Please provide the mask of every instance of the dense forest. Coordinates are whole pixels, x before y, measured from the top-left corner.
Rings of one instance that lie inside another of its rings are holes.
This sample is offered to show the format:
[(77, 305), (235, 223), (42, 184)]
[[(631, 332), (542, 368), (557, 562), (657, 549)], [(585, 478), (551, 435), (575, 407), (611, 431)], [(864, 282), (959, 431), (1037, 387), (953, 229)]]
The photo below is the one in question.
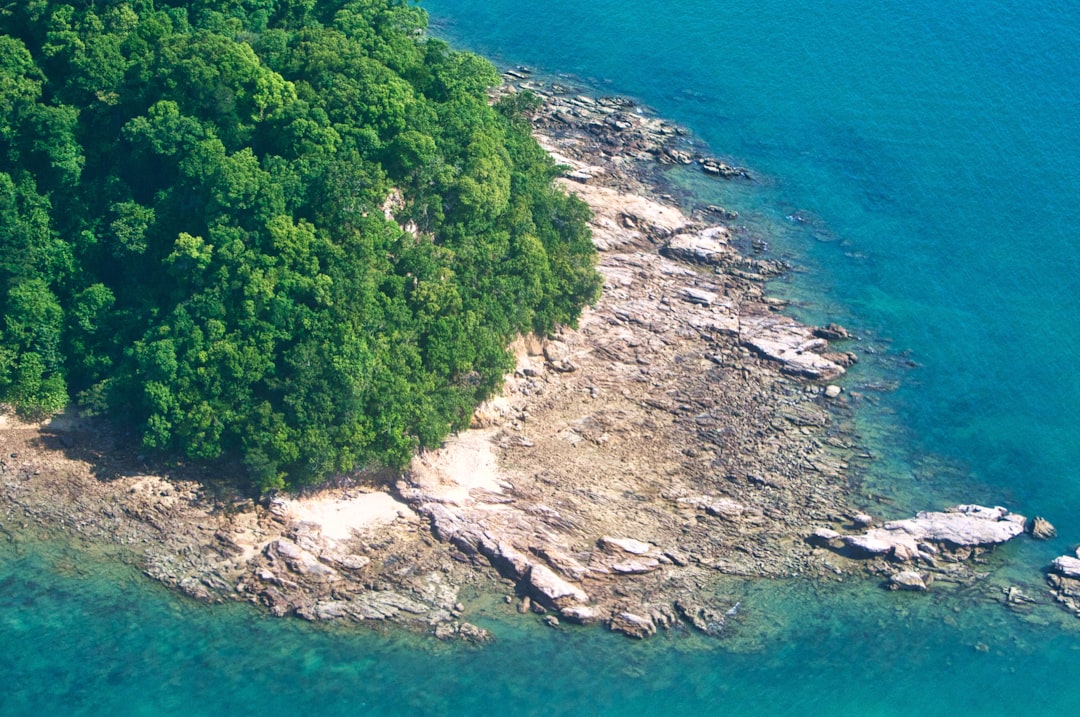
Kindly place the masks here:
[(426, 14), (404, 0), (19, 0), (0, 7), (0, 399), (28, 413), (53, 412), (74, 399), (82, 409), (133, 423), (146, 449), (202, 460), (236, 458), (259, 490), (307, 484), (366, 465), (402, 466), (417, 448), (434, 446), (467, 423), (473, 407), (495, 391), (512, 362), (506, 347), (516, 333), (573, 323), (600, 289), (584, 205), (551, 186), (558, 169), (531, 138), (522, 99), (490, 104), (487, 92), (500, 80), (489, 62), (425, 36)]

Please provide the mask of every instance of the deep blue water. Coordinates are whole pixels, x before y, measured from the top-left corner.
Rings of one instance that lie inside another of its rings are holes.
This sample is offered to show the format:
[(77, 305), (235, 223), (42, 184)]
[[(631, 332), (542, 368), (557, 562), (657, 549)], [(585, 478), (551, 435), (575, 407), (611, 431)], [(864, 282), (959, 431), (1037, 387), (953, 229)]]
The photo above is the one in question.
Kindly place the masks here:
[[(595, 86), (632, 96), (690, 127), (719, 154), (754, 170), (752, 185), (714, 183), (686, 171), (672, 180), (740, 212), (747, 227), (804, 270), (772, 287), (810, 321), (839, 320), (865, 337), (858, 347), (880, 349), (847, 378), (847, 388), (866, 394), (858, 426), (879, 457), (865, 478), (871, 490), (894, 497), (897, 512), (939, 506), (959, 499), (1004, 503), (1021, 512), (1045, 514), (1062, 534), (1051, 545), (1025, 542), (1002, 549), (996, 580), (1040, 590), (1039, 568), (1080, 541), (1080, 442), (1074, 416), (1080, 407), (1078, 303), (1080, 262), (1073, 217), (1080, 190), (1080, 7), (1065, 0), (847, 3), (836, 0), (534, 0), (424, 0), (438, 34), (504, 62), (577, 75)], [(630, 715), (720, 713), (798, 715), (1080, 714), (1080, 621), (1047, 607), (1028, 620), (953, 592), (901, 596), (861, 585), (736, 585), (726, 588), (743, 596), (743, 625), (718, 645), (675, 634), (639, 645), (596, 631), (553, 631), (491, 607), (486, 623), (500, 638), (486, 650), (445, 647), (391, 633), (351, 633), (270, 619), (244, 607), (205, 608), (169, 594), (130, 570), (66, 545), (2, 545), (0, 560), (0, 715), (593, 714)], [(897, 381), (899, 390), (883, 393), (865, 390), (877, 381)]]

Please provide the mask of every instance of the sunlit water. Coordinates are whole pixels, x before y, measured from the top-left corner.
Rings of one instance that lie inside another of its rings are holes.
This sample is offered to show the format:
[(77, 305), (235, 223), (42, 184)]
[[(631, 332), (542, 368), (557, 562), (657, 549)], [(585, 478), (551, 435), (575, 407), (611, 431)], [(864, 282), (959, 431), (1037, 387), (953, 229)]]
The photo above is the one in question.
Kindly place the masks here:
[[(1039, 591), (1042, 566), (1080, 540), (1080, 441), (1077, 436), (1080, 266), (1073, 215), (1080, 193), (1080, 6), (1063, 0), (845, 3), (838, 0), (594, 0), (590, 1), (424, 0), (438, 34), (503, 62), (574, 74), (593, 86), (634, 97), (694, 130), (719, 155), (753, 170), (755, 184), (716, 183), (686, 170), (671, 177), (699, 200), (737, 209), (748, 230), (804, 270), (771, 287), (809, 321), (841, 321), (863, 337), (854, 350), (872, 349), (844, 386), (863, 395), (857, 426), (877, 457), (864, 477), (870, 507), (898, 513), (965, 500), (1005, 504), (1021, 512), (1044, 514), (1060, 528), (1056, 542), (1012, 544), (996, 555), (995, 583)], [(712, 642), (677, 633), (640, 645), (593, 630), (554, 631), (491, 605), (473, 619), (496, 631), (498, 642), (484, 649), (449, 647), (397, 634), (343, 631), (272, 619), (243, 607), (202, 607), (164, 592), (128, 568), (54, 544), (6, 545), (0, 563), (0, 713), (88, 715), (350, 714), (697, 714), (704, 710), (777, 715), (1003, 714), (1012, 710), (1075, 715), (1080, 709), (1080, 621), (1047, 606), (1026, 619), (953, 590), (901, 596), (858, 581), (820, 585), (731, 583), (723, 593), (743, 600), (739, 622), (728, 639)], [(894, 392), (867, 390), (892, 381)]]

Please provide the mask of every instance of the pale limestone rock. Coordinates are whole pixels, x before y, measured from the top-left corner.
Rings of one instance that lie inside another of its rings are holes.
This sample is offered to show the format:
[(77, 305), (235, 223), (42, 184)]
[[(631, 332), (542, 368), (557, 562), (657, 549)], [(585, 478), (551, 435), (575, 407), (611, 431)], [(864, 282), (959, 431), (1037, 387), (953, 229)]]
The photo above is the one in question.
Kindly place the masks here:
[(621, 574), (643, 574), (658, 569), (660, 566), (659, 560), (655, 558), (644, 559), (628, 560), (611, 565), (611, 570), (616, 573)]
[(610, 629), (636, 639), (642, 639), (655, 635), (657, 627), (651, 618), (642, 616), (627, 612), (621, 612), (614, 616), (611, 620), (609, 624)]
[(616, 538), (608, 536), (604, 536), (599, 541), (601, 545), (606, 548), (613, 548), (636, 555), (645, 555), (653, 551), (656, 548), (652, 544), (634, 539), (628, 538)]
[(682, 298), (689, 303), (704, 306), (710, 306), (718, 300), (718, 296), (716, 293), (692, 287), (687, 287), (683, 289)]
[(1063, 576), (1075, 579), (1080, 579), (1080, 558), (1066, 556), (1062, 556), (1055, 559), (1052, 565), (1052, 569)]
[(594, 607), (579, 605), (563, 608), (560, 612), (564, 619), (583, 625), (594, 624), (599, 621), (600, 617), (599, 612)]
[(727, 229), (718, 226), (709, 228), (697, 233), (679, 234), (671, 238), (661, 251), (665, 255), (673, 258), (696, 263), (711, 264), (720, 264), (731, 251), (727, 245), (730, 235)]
[(945, 542), (960, 546), (992, 545), (1005, 542), (1023, 533), (1026, 520), (1024, 516), (1013, 514), (1001, 507), (990, 508), (976, 505), (959, 505), (947, 512), (921, 512), (911, 519), (887, 522), (884, 526), (883, 531), (897, 535), (905, 534), (918, 541), (927, 540), (935, 542)]
[(589, 599), (588, 595), (582, 590), (555, 574), (551, 569), (539, 564), (533, 564), (528, 573), (528, 581), (533, 590), (545, 601), (559, 609), (587, 603)]
[(786, 316), (769, 313), (741, 316), (740, 339), (743, 345), (763, 357), (781, 363), (781, 371), (795, 376), (812, 380), (829, 380), (837, 378), (845, 372), (844, 368), (816, 353), (827, 348), (827, 341), (814, 336), (811, 329)]
[(889, 582), (890, 589), (898, 590), (917, 591), (927, 591), (928, 587), (922, 575), (915, 571), (906, 570), (892, 575)]

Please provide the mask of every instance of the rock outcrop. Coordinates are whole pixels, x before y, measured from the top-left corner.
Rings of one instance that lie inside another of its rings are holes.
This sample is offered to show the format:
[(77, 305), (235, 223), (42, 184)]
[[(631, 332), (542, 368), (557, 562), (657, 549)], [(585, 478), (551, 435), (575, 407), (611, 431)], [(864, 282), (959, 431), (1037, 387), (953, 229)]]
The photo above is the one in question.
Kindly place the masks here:
[(986, 546), (1000, 544), (1023, 534), (1026, 518), (1000, 507), (991, 508), (975, 505), (960, 505), (943, 512), (920, 512), (914, 518), (887, 522), (882, 527), (869, 530), (865, 533), (843, 537), (845, 544), (857, 554), (888, 556), (902, 562), (923, 558), (930, 561), (939, 548)]

